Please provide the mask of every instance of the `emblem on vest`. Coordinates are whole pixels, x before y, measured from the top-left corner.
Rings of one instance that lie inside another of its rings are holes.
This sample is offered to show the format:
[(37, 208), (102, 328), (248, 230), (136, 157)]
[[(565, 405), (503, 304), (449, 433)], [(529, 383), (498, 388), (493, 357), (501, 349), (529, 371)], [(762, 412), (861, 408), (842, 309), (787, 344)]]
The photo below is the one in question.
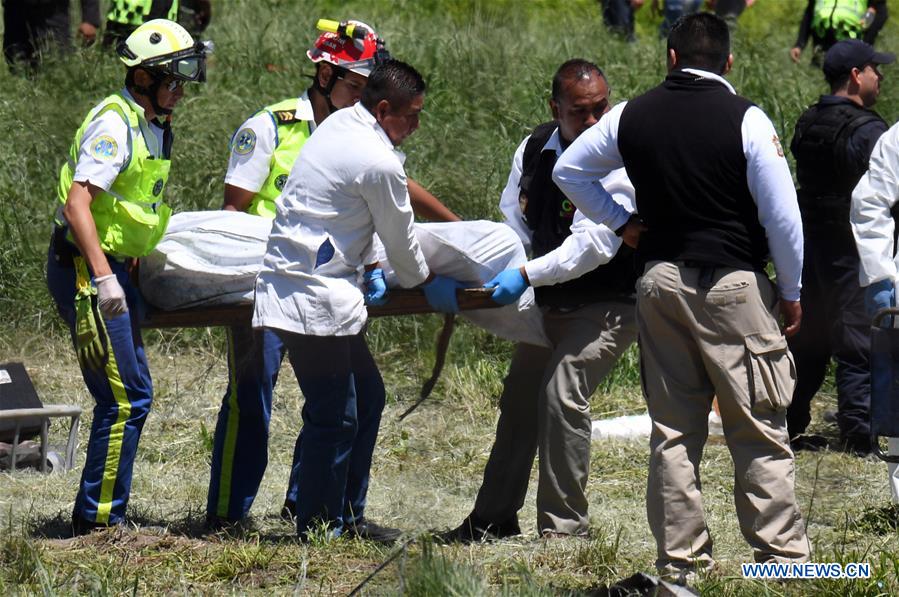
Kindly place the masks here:
[(280, 124), (289, 124), (295, 122), (299, 120), (296, 116), (295, 111), (276, 111), (274, 114), (279, 125)]
[(561, 203), (560, 207), (559, 216), (560, 218), (569, 219), (573, 219), (573, 216), (576, 209), (569, 199), (565, 198)]
[(256, 142), (256, 137), (255, 132), (251, 129), (247, 128), (241, 130), (235, 135), (232, 150), (239, 155), (246, 155), (250, 153), (254, 150)]
[(281, 174), (276, 177), (274, 184), (275, 188), (279, 191), (282, 191), (284, 187), (288, 177), (286, 174)]
[(96, 139), (91, 146), (91, 152), (94, 157), (103, 160), (109, 160), (114, 158), (117, 153), (117, 144), (115, 140), (108, 136), (104, 135), (97, 138)]
[(162, 179), (158, 179), (155, 183), (152, 192), (154, 196), (159, 196), (163, 189), (164, 185), (164, 183)]

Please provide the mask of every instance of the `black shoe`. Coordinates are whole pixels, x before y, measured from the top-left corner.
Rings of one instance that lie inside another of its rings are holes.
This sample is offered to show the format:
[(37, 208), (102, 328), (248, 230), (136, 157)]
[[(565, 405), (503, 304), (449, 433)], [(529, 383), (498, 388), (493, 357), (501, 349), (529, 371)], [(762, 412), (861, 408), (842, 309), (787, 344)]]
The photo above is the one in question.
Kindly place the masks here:
[(400, 538), (402, 534), (401, 530), (375, 524), (364, 517), (355, 523), (346, 525), (343, 534), (350, 538), (357, 538), (375, 542), (388, 544), (396, 542)]
[(291, 523), (295, 523), (296, 511), (296, 502), (291, 500), (285, 500), (285, 501), (280, 512), (280, 517), (286, 522)]
[(790, 446), (793, 451), (809, 451), (814, 452), (822, 450), (828, 447), (828, 440), (823, 436), (815, 434), (800, 434), (790, 439)]
[(840, 449), (845, 453), (862, 458), (868, 457), (872, 454), (873, 450), (872, 444), (870, 438), (866, 436), (846, 436), (841, 438), (840, 445)]
[(459, 543), (466, 544), (489, 541), (520, 535), (521, 532), (516, 514), (502, 523), (491, 523), (481, 518), (473, 512), (456, 528), (434, 536), (441, 543)]
[(822, 418), (825, 423), (837, 424), (838, 420), (837, 415), (839, 411), (832, 409), (828, 409), (823, 412)]
[(89, 521), (77, 515), (73, 515), (72, 522), (72, 533), (73, 537), (82, 536), (90, 533), (95, 530), (108, 528), (113, 525)]
[(246, 529), (249, 525), (248, 519), (233, 520), (222, 516), (207, 514), (205, 520), (204, 529), (211, 532), (230, 531), (237, 531)]

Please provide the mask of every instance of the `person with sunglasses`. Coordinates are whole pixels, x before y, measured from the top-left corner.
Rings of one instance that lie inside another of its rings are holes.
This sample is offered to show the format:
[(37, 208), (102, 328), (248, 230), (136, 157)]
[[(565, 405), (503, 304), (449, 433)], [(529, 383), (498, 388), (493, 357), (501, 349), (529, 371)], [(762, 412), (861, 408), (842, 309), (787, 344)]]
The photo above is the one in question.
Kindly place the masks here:
[(60, 170), (54, 232), (48, 256), (47, 282), (59, 313), (69, 326), (85, 383), (95, 402), (87, 454), (73, 513), (73, 533), (78, 534), (123, 522), (129, 497), (133, 465), (142, 428), (150, 408), (153, 390), (138, 323), (143, 307), (138, 290), (130, 280), (137, 259), (148, 254), (163, 236), (172, 211), (162, 200), (169, 173), (172, 147), (171, 114), (183, 96), (184, 82), (205, 82), (206, 57), (212, 50), (212, 42), (196, 42), (184, 28), (170, 20), (156, 19), (141, 25), (118, 46), (118, 55), (127, 68), (124, 88), (106, 98), (92, 108), (77, 131), (67, 159)]
[[(340, 23), (322, 20), (318, 26), (336, 30), (323, 32), (306, 54), (316, 67), (312, 85), (301, 95), (272, 104), (260, 110), (240, 125), (231, 138), (229, 164), (225, 178), (224, 209), (244, 212), (271, 219), (276, 215), (275, 200), (279, 197), (300, 151), (317, 126), (337, 110), (353, 106), (359, 101), (374, 66), (390, 57), (384, 44), (371, 26), (352, 20)], [(286, 349), (272, 330), (254, 330), (248, 325), (235, 325), (228, 331), (229, 380), (216, 423), (207, 506), (207, 524), (213, 528), (237, 523), (248, 515), (266, 469), (272, 394)], [(426, 220), (455, 221), (460, 219), (422, 187), (410, 179), (408, 188), (413, 210)], [(292, 518), (296, 507), (296, 469), (294, 465), (282, 513), (285, 519)], [(298, 438), (294, 455), (297, 463), (301, 442)]]

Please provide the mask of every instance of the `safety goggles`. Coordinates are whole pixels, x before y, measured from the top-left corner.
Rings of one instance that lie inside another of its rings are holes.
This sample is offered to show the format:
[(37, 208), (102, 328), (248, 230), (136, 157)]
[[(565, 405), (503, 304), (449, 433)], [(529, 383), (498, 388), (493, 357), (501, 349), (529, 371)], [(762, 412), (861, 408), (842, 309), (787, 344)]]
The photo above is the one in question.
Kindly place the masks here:
[(143, 61), (139, 66), (151, 68), (163, 74), (172, 76), (179, 80), (185, 81), (202, 82), (206, 81), (206, 56), (214, 51), (214, 44), (210, 41), (202, 41), (196, 43), (193, 47)]

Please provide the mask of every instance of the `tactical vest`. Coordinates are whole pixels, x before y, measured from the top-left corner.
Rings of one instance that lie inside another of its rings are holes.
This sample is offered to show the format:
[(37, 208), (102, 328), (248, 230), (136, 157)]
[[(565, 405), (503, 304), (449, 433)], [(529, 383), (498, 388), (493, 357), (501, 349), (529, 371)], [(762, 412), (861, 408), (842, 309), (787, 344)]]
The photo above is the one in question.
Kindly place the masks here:
[[(533, 257), (540, 257), (558, 248), (571, 233), (570, 229), (576, 208), (552, 180), (552, 171), (557, 159), (555, 150), (542, 150), (558, 126), (558, 122), (547, 122), (535, 128), (525, 146), (521, 176), (519, 186), (525, 219), (532, 234)], [(545, 306), (571, 308), (602, 300), (631, 300), (637, 276), (635, 267), (633, 250), (623, 244), (611, 261), (576, 279), (550, 286), (535, 287), (535, 292), (538, 305)]]
[(111, 0), (111, 4), (106, 21), (128, 26), (136, 27), (154, 18), (163, 18), (177, 22), (179, 10), (179, 0)]
[[(149, 254), (165, 233), (172, 211), (162, 200), (163, 191), (168, 178), (171, 163), (169, 159), (153, 158), (142, 134), (133, 135), (133, 130), (148, 126), (141, 108), (120, 94), (114, 94), (105, 99), (89, 113), (77, 131), (70, 149), (69, 158), (59, 172), (58, 199), (61, 204), (57, 211), (56, 224), (64, 225), (61, 213), (71, 187), (83, 136), (88, 125), (97, 117), (109, 111), (115, 111), (128, 126), (128, 141), (130, 157), (108, 191), (101, 191), (91, 203), (90, 210), (94, 220), (101, 249), (106, 253), (115, 257), (140, 257)], [(114, 140), (100, 138), (96, 142), (95, 151), (114, 150)], [(170, 145), (171, 133), (167, 131), (165, 146)], [(66, 239), (72, 240), (70, 232)]]
[(816, 0), (811, 25), (811, 29), (820, 40), (827, 37), (828, 32), (832, 32), (836, 41), (847, 39), (855, 39), (860, 37), (862, 32), (862, 21), (867, 9), (867, 0)]
[(275, 149), (271, 158), (268, 176), (260, 189), (253, 198), (247, 210), (248, 213), (273, 219), (276, 214), (275, 201), (282, 191), (294, 163), (302, 147), (311, 134), (311, 123), (296, 116), (299, 100), (295, 98), (277, 103), (262, 109), (258, 114), (265, 112), (271, 116), (276, 126), (276, 136)]
[(867, 168), (867, 163), (862, 164), (856, 163), (848, 156), (847, 147), (850, 139), (859, 128), (872, 122), (884, 122), (879, 115), (852, 102), (841, 103), (823, 106), (816, 104), (803, 113), (796, 125), (791, 150), (797, 162), (798, 198), (803, 221), (807, 224), (835, 224), (848, 230), (851, 193)]

